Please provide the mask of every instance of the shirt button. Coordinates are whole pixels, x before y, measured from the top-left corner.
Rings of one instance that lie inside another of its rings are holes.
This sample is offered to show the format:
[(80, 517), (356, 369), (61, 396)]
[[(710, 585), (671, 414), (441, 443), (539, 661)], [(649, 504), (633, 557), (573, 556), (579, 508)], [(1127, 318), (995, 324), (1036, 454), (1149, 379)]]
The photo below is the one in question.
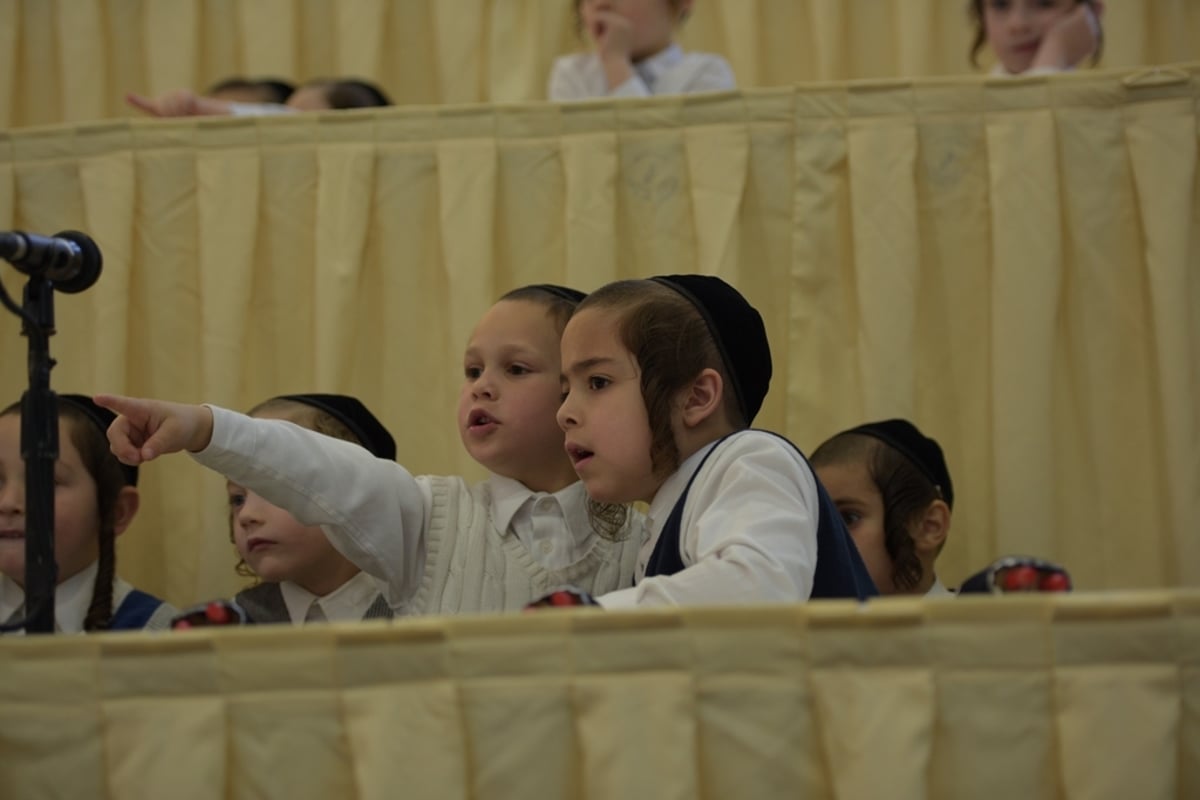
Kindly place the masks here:
[(535, 509), (542, 512), (550, 511), (553, 508), (554, 502), (551, 498), (540, 498), (535, 505)]
[(553, 550), (553, 546), (551, 542), (547, 541), (543, 541), (540, 546), (543, 554), (549, 554)]

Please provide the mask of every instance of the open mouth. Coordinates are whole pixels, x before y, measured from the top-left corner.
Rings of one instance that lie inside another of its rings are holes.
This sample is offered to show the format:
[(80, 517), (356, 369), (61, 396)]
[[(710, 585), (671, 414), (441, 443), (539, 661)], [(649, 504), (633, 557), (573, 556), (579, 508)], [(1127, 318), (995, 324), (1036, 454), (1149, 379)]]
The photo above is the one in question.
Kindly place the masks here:
[(577, 468), (588, 461), (593, 457), (594, 452), (573, 443), (566, 443), (566, 451), (574, 466)]
[(468, 428), (475, 429), (483, 428), (493, 425), (498, 424), (498, 421), (486, 412), (480, 409), (476, 409), (471, 411), (468, 417)]

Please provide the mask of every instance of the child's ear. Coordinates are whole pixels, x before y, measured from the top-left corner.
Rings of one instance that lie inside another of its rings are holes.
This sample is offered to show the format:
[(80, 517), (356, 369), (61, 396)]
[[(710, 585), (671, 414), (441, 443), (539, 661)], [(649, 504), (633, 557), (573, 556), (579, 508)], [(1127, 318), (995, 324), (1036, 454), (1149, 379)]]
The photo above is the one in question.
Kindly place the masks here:
[(685, 390), (681, 408), (684, 427), (695, 427), (720, 410), (723, 400), (723, 379), (718, 371), (706, 367)]
[(943, 500), (937, 499), (932, 502), (924, 513), (913, 535), (915, 549), (919, 555), (925, 555), (936, 556), (947, 539), (951, 520), (951, 512), (949, 507)]
[(119, 491), (114, 507), (114, 524), (113, 528), (115, 536), (122, 534), (132, 521), (140, 505), (140, 496), (136, 487), (126, 485)]
[(687, 17), (691, 14), (694, 2), (694, 0), (678, 0), (675, 4), (676, 21), (680, 23), (687, 19)]

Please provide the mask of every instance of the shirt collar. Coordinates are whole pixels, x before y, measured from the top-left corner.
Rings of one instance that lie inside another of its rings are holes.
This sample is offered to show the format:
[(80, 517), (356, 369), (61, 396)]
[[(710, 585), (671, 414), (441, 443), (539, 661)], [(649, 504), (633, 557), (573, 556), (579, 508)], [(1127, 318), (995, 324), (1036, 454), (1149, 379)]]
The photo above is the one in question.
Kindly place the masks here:
[[(55, 621), (56, 631), (68, 633), (82, 632), (84, 621), (91, 603), (95, 581), (98, 570), (98, 562), (93, 562), (88, 567), (59, 584), (55, 588)], [(10, 579), (4, 579), (0, 588), (0, 620), (6, 621), (24, 605), (25, 595), (23, 588)], [(114, 613), (117, 599), (114, 595)]]
[(953, 594), (936, 576), (933, 584), (927, 592), (925, 596), (927, 597), (942, 596), (953, 596)]
[(327, 595), (319, 596), (290, 581), (281, 581), (279, 585), (290, 618), (295, 625), (303, 624), (309, 609), (314, 601), (318, 602), (328, 621), (359, 621), (373, 602), (379, 589), (367, 573), (360, 572)]
[(551, 497), (556, 500), (573, 535), (577, 535), (572, 522), (587, 517), (586, 496), (581, 483), (577, 481), (554, 493), (535, 492), (516, 480), (495, 474), (491, 474), (488, 479), (492, 496), (492, 521), (502, 535), (507, 535), (511, 530), (511, 524), (514, 517), (528, 501), (536, 497)]
[(642, 80), (650, 87), (666, 72), (680, 62), (683, 57), (683, 50), (677, 43), (673, 43), (657, 54), (646, 58), (634, 65), (634, 69)]
[(519, 481), (491, 473), (488, 480), (492, 496), (492, 521), (498, 531), (503, 535), (507, 535), (510, 531), (511, 521), (516, 514), (535, 493)]
[(674, 506), (686, 488), (692, 476), (705, 456), (716, 445), (715, 441), (704, 446), (687, 458), (663, 484), (655, 495), (649, 506), (648, 513), (650, 530), (653, 538), (661, 532)]

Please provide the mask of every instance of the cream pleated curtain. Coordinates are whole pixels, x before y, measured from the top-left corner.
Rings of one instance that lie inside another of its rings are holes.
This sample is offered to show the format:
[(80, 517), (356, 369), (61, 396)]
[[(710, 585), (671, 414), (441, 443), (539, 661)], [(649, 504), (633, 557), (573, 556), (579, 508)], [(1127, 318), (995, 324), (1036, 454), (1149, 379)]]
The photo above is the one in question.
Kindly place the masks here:
[[(295, 79), (354, 74), (379, 82), (400, 105), (543, 100), (552, 58), (582, 46), (574, 30), (571, 0), (0, 0), (0, 128), (134, 116), (121, 99), (127, 91), (156, 93), (178, 87), (203, 88), (232, 75), (270, 75)], [(973, 35), (967, 17), (967, 0), (699, 0), (680, 37), (686, 48), (720, 53), (730, 61), (741, 87), (773, 87), (808, 81), (956, 75), (972, 71), (966, 55)], [(1106, 4), (1103, 66), (1126, 67), (1200, 59), (1200, 4), (1192, 0), (1111, 0)]]
[(865, 607), (830, 601), (792, 607), (624, 613), (553, 612), (505, 617), (405, 619), (389, 625), (270, 627), (157, 635), (123, 634), (0, 640), (0, 795), (9, 798), (168, 798), (190, 800), (373, 798), (528, 800), (658, 798), (893, 798), (897, 800), (1195, 800), (1200, 788), (1200, 592), (1125, 595), (873, 601)]
[[(908, 416), (945, 445), (956, 488), (954, 526), (939, 572), (952, 584), (1002, 553), (1033, 553), (1065, 562), (1082, 588), (1200, 586), (1200, 402), (1200, 207), (1197, 203), (1197, 65), (1149, 73), (1093, 73), (1023, 81), (964, 80), (840, 85), (627, 103), (402, 109), (279, 118), (114, 122), (10, 132), (0, 140), (0, 229), (87, 230), (105, 252), (105, 273), (83, 294), (59, 297), (54, 386), (61, 391), (106, 390), (245, 408), (271, 395), (308, 391), (353, 392), (374, 408), (396, 436), (401, 460), (415, 472), (480, 474), (461, 449), (453, 417), (465, 337), (494, 297), (520, 284), (555, 280), (589, 290), (615, 278), (677, 272), (717, 273), (741, 288), (765, 315), (776, 372), (758, 425), (786, 433), (807, 451), (837, 431), (869, 419)], [(119, 549), (122, 573), (180, 604), (237, 589), (220, 478), (178, 455), (143, 469), (143, 510)], [(14, 317), (0, 317), (0, 379), (13, 400), (24, 385), (25, 344)], [(18, 294), (21, 276), (6, 267), (3, 282)]]

